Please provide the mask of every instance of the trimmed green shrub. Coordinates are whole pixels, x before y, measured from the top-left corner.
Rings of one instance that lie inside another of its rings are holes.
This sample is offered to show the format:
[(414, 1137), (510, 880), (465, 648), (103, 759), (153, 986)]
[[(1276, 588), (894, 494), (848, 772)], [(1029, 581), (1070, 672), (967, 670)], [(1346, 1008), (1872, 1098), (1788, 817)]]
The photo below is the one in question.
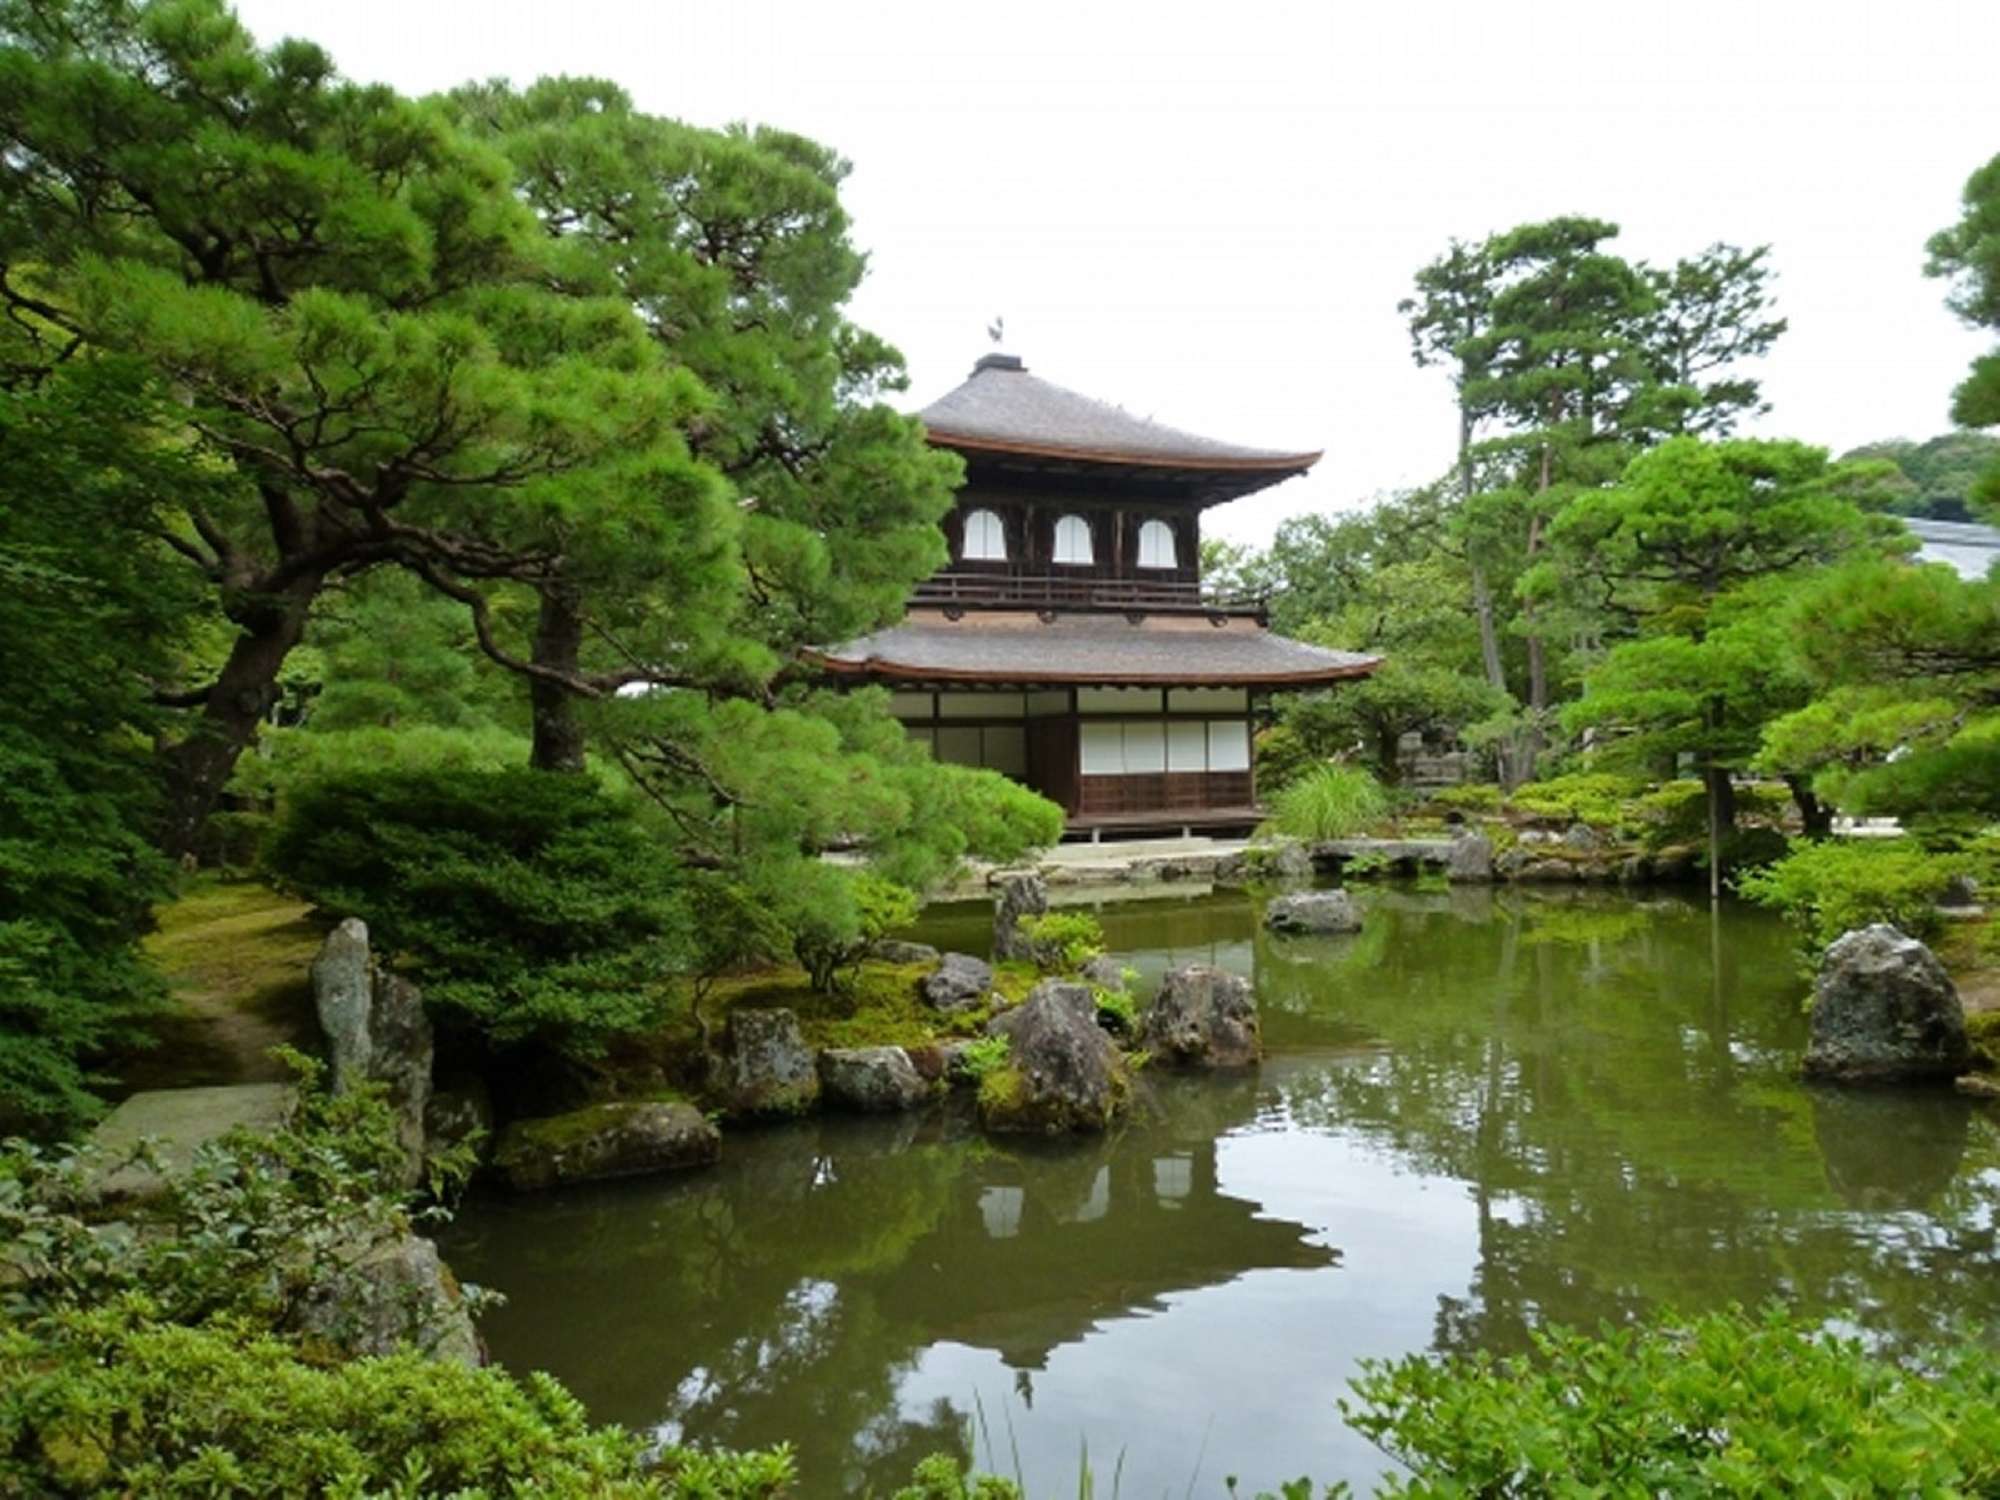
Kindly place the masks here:
[(375, 943), (425, 988), (426, 1002), (499, 1047), (533, 1040), (573, 1054), (593, 1055), (612, 1037), (646, 1030), (662, 1019), (666, 979), (692, 965), (691, 926), (681, 871), (669, 850), (650, 836), (633, 807), (583, 775), (441, 768), (334, 773), (301, 782), (287, 794), (263, 857), (271, 875), (334, 916), (363, 918)]
[[(783, 919), (792, 934), (793, 951), (815, 991), (828, 995), (843, 987), (851, 988), (859, 967), (878, 940), (915, 922), (919, 907), (913, 891), (869, 871), (820, 864), (790, 871), (795, 898), (785, 904)], [(806, 899), (795, 899), (802, 893), (810, 893)]]
[(1470, 815), (1491, 815), (1500, 812), (1503, 799), (1502, 789), (1493, 783), (1467, 782), (1459, 785), (1441, 788), (1430, 794), (1429, 801), (1434, 808)]
[(1636, 801), (1645, 790), (1643, 782), (1607, 773), (1575, 773), (1529, 783), (1515, 789), (1507, 799), (1509, 808), (1518, 813), (1551, 820), (1578, 821), (1600, 828), (1620, 829), (1632, 826), (1637, 820)]
[(1077, 973), (1091, 960), (1104, 952), (1105, 940), (1101, 925), (1095, 916), (1085, 911), (1071, 909), (1054, 911), (1022, 917), (1019, 924), (1020, 933), (1028, 942), (1033, 960), (1039, 970), (1046, 975), (1068, 975)]
[(1642, 1329), (1539, 1333), (1531, 1354), (1499, 1359), (1486, 1354), (1367, 1363), (1342, 1409), (1349, 1423), (1412, 1471), (1385, 1484), (1389, 1495), (1520, 1497), (1559, 1495), (1988, 1495), (2000, 1490), (2000, 1368), (1977, 1338), (1965, 1337), (1927, 1355), (1920, 1370), (1905, 1367), (1778, 1309), (1752, 1315), (1737, 1308), (1686, 1321), (1668, 1317)]
[(1935, 937), (1943, 925), (1936, 901), (1950, 879), (1970, 868), (1965, 856), (1930, 854), (1908, 839), (1880, 840), (1870, 839), (1799, 844), (1787, 856), (1763, 869), (1744, 872), (1735, 879), (1738, 892), (1753, 902), (1779, 911), (1798, 928), (1807, 947), (1816, 952), (1848, 930), (1879, 922), (1888, 922), (1912, 937)]

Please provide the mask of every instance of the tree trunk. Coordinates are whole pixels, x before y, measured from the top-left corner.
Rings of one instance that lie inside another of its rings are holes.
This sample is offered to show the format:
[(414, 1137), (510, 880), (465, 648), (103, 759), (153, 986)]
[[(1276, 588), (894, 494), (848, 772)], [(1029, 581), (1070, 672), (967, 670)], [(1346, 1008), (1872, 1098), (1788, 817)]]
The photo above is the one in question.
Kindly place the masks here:
[(1709, 765), (1704, 767), (1701, 774), (1707, 795), (1710, 863), (1709, 882), (1711, 899), (1719, 898), (1721, 886), (1722, 844), (1727, 834), (1733, 830), (1735, 822), (1735, 806), (1732, 773), (1726, 768)]
[[(541, 676), (530, 677), (532, 724), (531, 764), (534, 769), (555, 772), (581, 772), (586, 769), (586, 733), (576, 711), (576, 695), (570, 688)], [(584, 628), (580, 597), (574, 590), (552, 586), (541, 591), (539, 617), (532, 658), (534, 664), (574, 676), (579, 669)]]
[(1832, 835), (1833, 808), (1818, 798), (1811, 788), (1808, 777), (1788, 773), (1783, 779), (1800, 814), (1803, 837), (1814, 840), (1824, 840)]
[(275, 701), (278, 676), (286, 657), (302, 638), (311, 604), (325, 581), (321, 573), (300, 576), (278, 593), (260, 595), (254, 607), (244, 609), (235, 621), (240, 631), (189, 735), (160, 752), (166, 803), (156, 841), (167, 858), (179, 863), (194, 854), (207, 819), (215, 809), (240, 755), (252, 742)]

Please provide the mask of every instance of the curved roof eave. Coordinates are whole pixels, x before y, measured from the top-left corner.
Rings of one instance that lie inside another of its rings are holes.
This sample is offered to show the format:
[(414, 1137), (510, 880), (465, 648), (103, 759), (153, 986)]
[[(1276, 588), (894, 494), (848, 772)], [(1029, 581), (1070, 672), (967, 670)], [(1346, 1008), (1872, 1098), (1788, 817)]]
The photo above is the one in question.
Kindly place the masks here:
[(1305, 453), (1247, 457), (1156, 455), (1119, 450), (1033, 443), (973, 435), (927, 426), (926, 431), (932, 443), (960, 452), (1093, 462), (1165, 470), (1259, 473), (1285, 477), (1306, 472), (1323, 457), (1324, 450)]

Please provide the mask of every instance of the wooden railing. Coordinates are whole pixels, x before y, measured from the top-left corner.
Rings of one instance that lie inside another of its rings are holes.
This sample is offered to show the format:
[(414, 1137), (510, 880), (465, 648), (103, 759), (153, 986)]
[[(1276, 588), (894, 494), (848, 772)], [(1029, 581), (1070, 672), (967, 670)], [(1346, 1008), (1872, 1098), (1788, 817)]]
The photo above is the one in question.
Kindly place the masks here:
[(1113, 609), (1198, 612), (1206, 609), (1262, 616), (1263, 600), (1216, 601), (1203, 598), (1197, 577), (1191, 570), (1145, 579), (1030, 575), (948, 570), (932, 576), (916, 588), (911, 602), (924, 605), (1011, 605), (1055, 609)]

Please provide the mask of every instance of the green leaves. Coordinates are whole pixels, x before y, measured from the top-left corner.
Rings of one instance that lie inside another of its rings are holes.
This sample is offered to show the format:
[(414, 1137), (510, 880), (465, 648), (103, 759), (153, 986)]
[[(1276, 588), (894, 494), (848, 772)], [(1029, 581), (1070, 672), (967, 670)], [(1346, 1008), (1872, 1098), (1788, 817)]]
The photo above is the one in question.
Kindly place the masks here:
[(1417, 1496), (1686, 1495), (1960, 1495), (1988, 1493), (2000, 1480), (2000, 1381), (1975, 1335), (1960, 1334), (1930, 1351), (1922, 1369), (1908, 1369), (1774, 1307), (1757, 1316), (1736, 1309), (1684, 1322), (1667, 1316), (1638, 1329), (1601, 1328), (1595, 1335), (1559, 1330), (1536, 1334), (1532, 1354), (1498, 1359), (1485, 1355), (1369, 1364), (1354, 1385), (1357, 1401), (1340, 1403), (1349, 1423), (1411, 1469), (1410, 1478), (1391, 1478), (1384, 1494)]
[(374, 939), (426, 987), (426, 997), (491, 1045), (505, 1048), (532, 1039), (579, 1056), (597, 1053), (610, 1038), (656, 1025), (666, 1008), (665, 981), (686, 967), (690, 923), (677, 862), (622, 803), (586, 778), (520, 770), (489, 772), (460, 769), (355, 771), (308, 780), (291, 791), (265, 857), (274, 871), (331, 914), (364, 918)]

